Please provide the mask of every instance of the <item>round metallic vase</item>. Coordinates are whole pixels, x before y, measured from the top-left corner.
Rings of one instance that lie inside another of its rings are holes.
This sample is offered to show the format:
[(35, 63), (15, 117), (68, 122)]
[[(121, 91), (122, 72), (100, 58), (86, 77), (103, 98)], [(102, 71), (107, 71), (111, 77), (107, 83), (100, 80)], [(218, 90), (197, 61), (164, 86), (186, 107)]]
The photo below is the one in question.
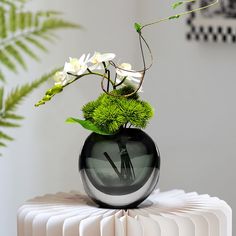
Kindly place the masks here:
[(84, 143), (79, 160), (79, 169), (84, 187), (85, 191), (91, 199), (101, 207), (112, 208), (121, 208), (125, 209), (130, 208), (135, 208), (150, 195), (155, 188), (158, 182), (160, 169), (160, 155), (158, 150), (153, 141), (146, 133), (139, 129), (127, 128), (122, 128), (120, 132), (114, 135), (101, 135), (94, 133), (90, 134)]

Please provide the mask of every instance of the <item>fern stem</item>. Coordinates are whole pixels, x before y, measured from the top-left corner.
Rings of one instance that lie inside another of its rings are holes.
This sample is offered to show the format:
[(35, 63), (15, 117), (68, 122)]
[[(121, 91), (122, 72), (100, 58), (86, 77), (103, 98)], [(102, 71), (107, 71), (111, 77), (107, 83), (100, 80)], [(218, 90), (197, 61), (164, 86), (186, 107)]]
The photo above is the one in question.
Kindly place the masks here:
[(0, 45), (0, 49), (3, 49), (12, 44), (15, 42), (28, 37), (29, 36), (33, 34), (36, 34), (41, 32), (41, 29), (35, 30), (34, 28), (34, 30), (20, 31), (19, 33), (15, 33), (11, 36), (5, 39), (1, 40)]

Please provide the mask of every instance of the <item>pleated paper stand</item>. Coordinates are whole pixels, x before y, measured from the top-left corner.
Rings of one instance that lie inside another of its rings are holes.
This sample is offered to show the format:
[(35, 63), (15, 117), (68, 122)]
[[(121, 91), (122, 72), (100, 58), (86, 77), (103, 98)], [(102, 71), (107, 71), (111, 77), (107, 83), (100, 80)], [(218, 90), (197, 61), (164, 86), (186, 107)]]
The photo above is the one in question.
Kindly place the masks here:
[(157, 190), (144, 202), (138, 208), (134, 209), (121, 210), (100, 208), (93, 204), (87, 197), (77, 192), (63, 193), (52, 194), (34, 198), (23, 205), (18, 211), (17, 223), (18, 227), (18, 236), (232, 236), (232, 212), (230, 207), (221, 199), (207, 195), (200, 195), (195, 192), (186, 193), (182, 190), (174, 190), (166, 192), (160, 192)]

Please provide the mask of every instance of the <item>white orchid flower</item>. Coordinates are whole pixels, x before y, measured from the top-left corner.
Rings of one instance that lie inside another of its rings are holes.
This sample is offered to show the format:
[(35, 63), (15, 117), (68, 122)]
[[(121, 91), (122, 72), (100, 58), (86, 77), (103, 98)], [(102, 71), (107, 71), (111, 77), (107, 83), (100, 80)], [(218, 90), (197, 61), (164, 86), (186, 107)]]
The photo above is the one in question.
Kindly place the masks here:
[(89, 61), (90, 54), (89, 53), (85, 59), (85, 54), (83, 54), (79, 59), (75, 58), (69, 58), (69, 62), (66, 62), (64, 68), (64, 72), (69, 73), (71, 73), (75, 75), (81, 75), (86, 71), (88, 67), (87, 64)]
[[(142, 73), (132, 70), (132, 68), (131, 64), (127, 63), (121, 63), (116, 70), (117, 76), (118, 74), (117, 81), (119, 84), (126, 76), (125, 82), (124, 80), (123, 85), (130, 85), (134, 87), (134, 88), (138, 88), (141, 81)], [(143, 92), (142, 85), (139, 90), (139, 92)]]
[(101, 63), (106, 62), (113, 60), (114, 59), (116, 55), (112, 53), (106, 53), (102, 54), (98, 52), (95, 52), (94, 54), (89, 61), (93, 64), (93, 65), (88, 68), (92, 71), (95, 70), (99, 70), (103, 69), (103, 64)]
[(131, 64), (127, 63), (124, 63), (120, 64), (116, 70), (116, 72), (119, 76), (124, 77), (135, 77), (140, 78), (142, 77), (142, 73), (134, 71), (133, 69), (132, 71), (132, 67)]
[(55, 82), (55, 85), (61, 85), (63, 86), (68, 83), (67, 80), (67, 74), (63, 71), (60, 71), (56, 72), (56, 73), (53, 78)]

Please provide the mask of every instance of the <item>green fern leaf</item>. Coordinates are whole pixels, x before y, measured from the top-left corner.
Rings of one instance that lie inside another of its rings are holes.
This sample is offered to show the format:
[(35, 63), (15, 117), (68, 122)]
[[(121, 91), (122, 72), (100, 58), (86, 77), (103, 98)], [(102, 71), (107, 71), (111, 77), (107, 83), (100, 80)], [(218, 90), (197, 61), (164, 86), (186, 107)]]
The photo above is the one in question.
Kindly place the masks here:
[(40, 16), (39, 13), (36, 13), (34, 17), (34, 25), (36, 28), (39, 27), (40, 20)]
[[(80, 26), (63, 20), (63, 19), (53, 17), (62, 14), (56, 11), (42, 11), (34, 13), (30, 12), (17, 12), (21, 9), (17, 3), (17, 0), (0, 0), (0, 4), (2, 2), (6, 3), (10, 6), (5, 9), (2, 5), (0, 8), (0, 38), (7, 39), (0, 42), (1, 49), (0, 50), (0, 64), (4, 65), (10, 70), (16, 73), (18, 64), (26, 70), (26, 64), (23, 55), (24, 54), (39, 62), (39, 58), (37, 54), (30, 46), (34, 46), (43, 51), (48, 53), (48, 51), (44, 43), (39, 40), (42, 39), (52, 42), (54, 42), (53, 38), (59, 39), (52, 34), (54, 30), (66, 28), (79, 28)], [(34, 22), (35, 16), (38, 20), (37, 27), (34, 26)], [(4, 79), (3, 73), (0, 73), (0, 80)], [(11, 32), (9, 40), (8, 40), (7, 36), (7, 32)], [(17, 34), (13, 34), (16, 32), (17, 30)], [(18, 0), (19, 4), (20, 0)]]
[[(0, 141), (0, 146), (5, 147), (6, 147), (6, 144), (5, 144), (1, 142)], [(2, 155), (1, 153), (0, 156)]]
[(30, 0), (0, 0), (1, 3), (11, 5), (18, 3), (25, 3)]
[(18, 124), (13, 123), (2, 120), (0, 120), (0, 126), (5, 127), (20, 127), (20, 125)]
[(0, 7), (0, 38), (6, 38), (7, 36), (7, 32), (6, 23), (5, 14), (6, 12), (4, 8), (2, 7)]
[(77, 24), (75, 24), (65, 21), (61, 19), (55, 18), (52, 18), (45, 20), (42, 25), (42, 31), (55, 30), (55, 29), (66, 28), (80, 28), (81, 26)]
[[(55, 41), (55, 34), (53, 37), (51, 34), (43, 32), (34, 32), (33, 35), (43, 39), (49, 42), (54, 43)], [(57, 39), (59, 38), (57, 37), (56, 37)]]
[(31, 28), (33, 25), (33, 14), (31, 12), (27, 12), (24, 14), (26, 14), (25, 18), (27, 19), (25, 19), (26, 25), (27, 28)]
[(24, 38), (28, 41), (28, 42), (32, 44), (41, 50), (45, 52), (48, 52), (47, 48), (43, 45), (37, 40), (32, 37), (28, 36)]
[(17, 19), (18, 17), (18, 27), (22, 30), (24, 30), (26, 26), (26, 14), (23, 12), (21, 12), (19, 13)]
[(62, 12), (52, 10), (49, 10), (45, 11), (38, 11), (37, 14), (38, 16), (43, 17), (50, 17), (58, 15), (62, 15)]
[(1, 131), (0, 132), (0, 139), (4, 139), (9, 141), (13, 141), (14, 139), (8, 135), (4, 133)]
[(4, 119), (19, 120), (23, 120), (24, 118), (25, 117), (21, 116), (11, 113), (5, 113), (3, 117)]
[(0, 89), (0, 111), (2, 111), (3, 105), (3, 99), (4, 93), (4, 89), (2, 86)]
[[(17, 107), (23, 100), (26, 96), (30, 94), (33, 90), (39, 87), (42, 83), (46, 81), (54, 75), (59, 69), (56, 69), (50, 73), (41, 77), (40, 79), (36, 80), (31, 83), (26, 84), (20, 87), (18, 87), (11, 91), (9, 95), (7, 97), (5, 101), (5, 111), (6, 113), (14, 111)], [(1, 123), (0, 125), (1, 127)]]
[(16, 7), (17, 6), (13, 5), (10, 7), (9, 14), (9, 25), (10, 31), (14, 33), (15, 31), (16, 33), (17, 26), (16, 17), (17, 19), (16, 14)]
[(4, 82), (5, 80), (5, 78), (1, 70), (0, 71), (0, 80)]
[(61, 15), (62, 13), (57, 11), (53, 11), (51, 10), (49, 11), (37, 11), (34, 16), (34, 25), (35, 27), (39, 27), (41, 22), (44, 20), (42, 19), (53, 17), (51, 16)]
[(25, 69), (27, 69), (27, 67), (24, 61), (24, 60), (19, 52), (14, 46), (10, 45), (8, 45), (5, 49), (11, 56), (15, 58), (16, 61)]
[(15, 64), (13, 63), (6, 53), (1, 50), (0, 51), (0, 64), (2, 64), (6, 66), (9, 70), (16, 73), (17, 72)]
[(34, 25), (35, 27), (39, 27), (41, 22), (44, 20), (42, 19), (53, 17), (51, 16), (61, 15), (61, 12), (55, 11), (40, 11), (36, 12), (34, 19)]
[(34, 53), (32, 51), (23, 41), (19, 40), (17, 42), (16, 40), (16, 45), (20, 48), (29, 56), (33, 59), (37, 61), (39, 61), (39, 60), (38, 56)]

